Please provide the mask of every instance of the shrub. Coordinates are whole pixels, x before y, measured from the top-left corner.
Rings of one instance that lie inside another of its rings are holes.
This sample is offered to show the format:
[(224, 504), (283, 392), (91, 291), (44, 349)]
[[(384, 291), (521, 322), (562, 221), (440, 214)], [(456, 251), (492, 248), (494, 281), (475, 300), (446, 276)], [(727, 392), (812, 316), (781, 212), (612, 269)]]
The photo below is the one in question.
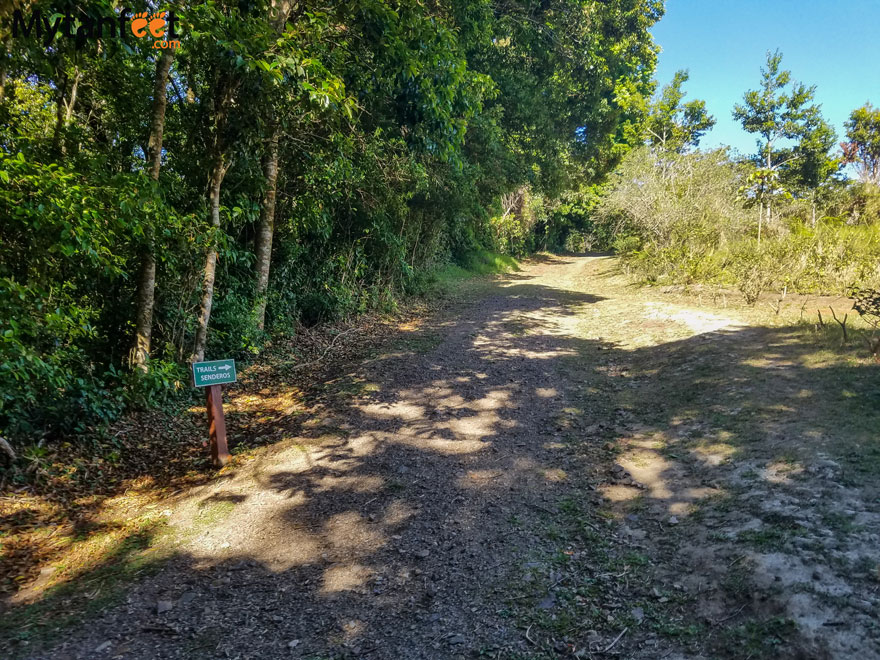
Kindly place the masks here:
[(744, 209), (736, 194), (743, 176), (743, 166), (730, 162), (723, 151), (660, 156), (644, 148), (628, 155), (615, 175), (614, 187), (595, 208), (593, 221), (612, 233), (611, 247), (624, 258), (625, 268), (648, 283), (686, 284), (703, 283), (737, 286), (748, 303), (753, 305), (763, 291), (785, 288), (799, 292), (844, 294), (854, 286), (874, 286), (880, 283), (880, 224), (848, 224), (851, 217), (822, 217), (813, 228), (810, 204), (799, 198), (776, 206), (772, 220), (765, 224), (761, 243), (756, 240), (757, 211)]

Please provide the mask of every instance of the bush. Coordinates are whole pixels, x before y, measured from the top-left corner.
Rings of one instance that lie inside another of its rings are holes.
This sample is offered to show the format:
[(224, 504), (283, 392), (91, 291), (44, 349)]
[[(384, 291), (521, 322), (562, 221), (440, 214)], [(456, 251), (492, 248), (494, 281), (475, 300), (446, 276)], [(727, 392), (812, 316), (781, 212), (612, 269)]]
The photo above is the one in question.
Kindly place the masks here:
[(852, 216), (820, 218), (813, 228), (810, 204), (799, 198), (775, 207), (772, 221), (765, 224), (761, 243), (756, 240), (757, 210), (746, 210), (737, 198), (744, 167), (731, 162), (723, 151), (659, 156), (644, 148), (628, 155), (615, 175), (613, 188), (596, 207), (592, 221), (610, 231), (612, 248), (624, 258), (625, 268), (648, 283), (687, 284), (701, 283), (737, 286), (748, 303), (753, 305), (763, 291), (783, 288), (802, 293), (846, 294), (853, 286), (876, 286), (880, 281), (880, 224), (851, 224)]
[(563, 249), (573, 252), (606, 251), (614, 248), (612, 244), (615, 238), (606, 223), (596, 222), (593, 216), (606, 191), (606, 187), (601, 185), (591, 185), (564, 193), (558, 202), (549, 212), (547, 231), (546, 246), (551, 249)]

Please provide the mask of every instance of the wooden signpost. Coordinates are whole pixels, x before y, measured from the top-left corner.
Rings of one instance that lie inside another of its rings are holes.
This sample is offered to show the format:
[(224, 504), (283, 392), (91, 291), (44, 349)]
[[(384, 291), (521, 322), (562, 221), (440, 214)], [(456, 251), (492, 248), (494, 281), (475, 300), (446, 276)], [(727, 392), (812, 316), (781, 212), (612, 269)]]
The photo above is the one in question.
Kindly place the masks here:
[(215, 466), (220, 467), (226, 464), (230, 458), (226, 436), (225, 419), (222, 404), (222, 384), (235, 383), (237, 378), (234, 359), (228, 359), (205, 362), (197, 362), (192, 364), (193, 378), (194, 387), (203, 387), (206, 391), (206, 403), (209, 427), (212, 460)]

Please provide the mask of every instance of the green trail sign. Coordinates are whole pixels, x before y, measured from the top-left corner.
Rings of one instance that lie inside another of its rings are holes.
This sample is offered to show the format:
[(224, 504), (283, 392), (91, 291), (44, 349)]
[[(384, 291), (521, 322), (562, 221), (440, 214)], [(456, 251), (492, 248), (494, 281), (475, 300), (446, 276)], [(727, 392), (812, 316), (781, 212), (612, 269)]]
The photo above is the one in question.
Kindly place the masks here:
[(194, 387), (205, 387), (236, 382), (236, 376), (235, 361), (231, 359), (197, 362), (192, 365)]

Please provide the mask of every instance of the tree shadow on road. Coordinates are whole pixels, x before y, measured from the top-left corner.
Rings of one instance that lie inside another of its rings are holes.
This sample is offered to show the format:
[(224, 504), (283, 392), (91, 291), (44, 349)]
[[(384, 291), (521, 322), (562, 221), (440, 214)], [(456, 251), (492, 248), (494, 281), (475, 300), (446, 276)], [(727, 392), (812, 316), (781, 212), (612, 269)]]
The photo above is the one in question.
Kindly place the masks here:
[[(334, 384), (323, 390), (310, 415), (292, 417), (272, 410), (246, 432), (257, 436), (281, 433), (286, 439), (242, 465), (221, 484), (200, 487), (190, 495), (194, 503), (176, 522), (188, 539), (158, 573), (125, 586), (125, 602), (104, 609), (43, 654), (20, 642), (56, 625), (54, 619), (33, 619), (29, 629), (3, 632), (19, 638), (17, 653), (34, 657), (75, 657), (104, 645), (113, 657), (290, 657), (451, 658), (491, 648), (523, 653), (532, 647), (510, 616), (522, 585), (515, 580), (537, 547), (555, 543), (534, 536), (567, 498), (578, 497), (590, 517), (605, 505), (582, 494), (614, 480), (613, 465), (618, 450), (632, 440), (662, 441), (662, 460), (645, 495), (655, 507), (674, 510), (683, 476), (670, 454), (685, 453), (704, 481), (727, 480), (738, 451), (769, 462), (791, 446), (816, 449), (795, 460), (839, 450), (842, 437), (854, 458), (852, 473), (874, 480), (876, 468), (863, 469), (865, 458), (878, 459), (870, 429), (877, 429), (877, 370), (830, 359), (823, 363), (796, 328), (752, 328), (707, 334), (633, 351), (574, 335), (572, 322), (602, 297), (534, 283), (517, 274), (471, 304), (457, 306), (379, 356), (320, 377)], [(78, 610), (87, 596), (47, 595), (41, 611)], [(573, 625), (564, 637), (582, 644), (585, 635), (611, 626), (599, 617)], [(713, 463), (709, 446), (728, 446), (724, 460)], [(159, 602), (172, 604), (160, 614)]]

